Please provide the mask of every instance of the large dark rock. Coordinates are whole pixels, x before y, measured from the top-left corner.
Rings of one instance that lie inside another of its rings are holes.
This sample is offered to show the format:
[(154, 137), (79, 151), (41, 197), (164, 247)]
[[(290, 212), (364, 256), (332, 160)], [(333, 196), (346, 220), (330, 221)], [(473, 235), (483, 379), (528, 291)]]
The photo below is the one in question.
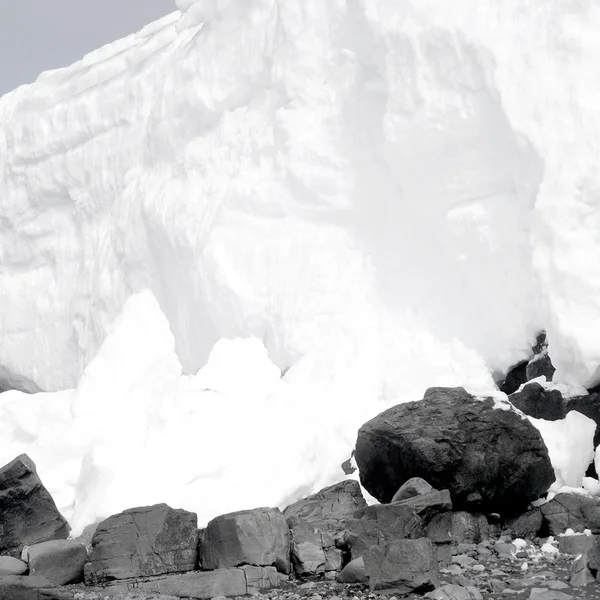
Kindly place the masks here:
[(572, 493), (560, 493), (547, 503), (541, 506), (541, 510), (544, 520), (544, 524), (551, 535), (557, 535), (569, 528), (577, 532), (583, 532), (586, 528), (596, 534), (600, 533), (600, 499)]
[(27, 455), (22, 454), (0, 469), (0, 553), (19, 557), (23, 546), (50, 540), (67, 538), (70, 530), (67, 522), (59, 512), (53, 499), (40, 480), (33, 462)]
[(193, 513), (179, 509), (172, 509), (164, 503), (152, 506), (133, 508), (108, 518), (99, 524), (93, 536), (91, 550), (89, 556), (90, 562), (85, 565), (85, 580), (88, 585), (100, 584), (114, 580), (124, 579), (190, 571), (196, 568), (197, 563), (198, 541), (197, 516)]
[(346, 480), (325, 488), (317, 493), (297, 501), (284, 509), (291, 536), (291, 556), (295, 574), (302, 576), (338, 570), (342, 567), (342, 552), (335, 546), (335, 539), (345, 528), (346, 520), (352, 518), (356, 511), (367, 506), (357, 481)]
[(504, 514), (517, 514), (545, 493), (555, 478), (546, 447), (537, 429), (514, 410), (496, 409), (494, 399), (475, 399), (462, 388), (430, 388), (422, 401), (406, 403), (390, 408), (362, 426), (359, 430), (355, 454), (363, 486), (381, 502), (389, 502), (400, 486), (411, 477), (421, 477), (438, 489), (449, 489), (454, 508)]
[(23, 559), (28, 563), (30, 574), (42, 576), (56, 584), (63, 585), (81, 582), (84, 576), (84, 566), (87, 560), (87, 551), (83, 543), (72, 540), (54, 540), (26, 547), (23, 551)]
[(505, 379), (499, 385), (500, 390), (508, 395), (517, 391), (521, 385), (527, 382), (527, 375), (526, 373), (528, 361), (522, 361), (512, 367), (508, 372)]
[(537, 382), (527, 384), (520, 392), (515, 392), (509, 396), (509, 401), (517, 408), (527, 415), (535, 418), (553, 421), (565, 418), (568, 411), (566, 402), (559, 390), (546, 390)]
[(36, 576), (0, 576), (0, 600), (75, 600), (75, 596), (71, 591), (52, 582), (42, 577)]
[(595, 449), (600, 443), (600, 394), (592, 390), (588, 395), (573, 397), (567, 400), (567, 411), (575, 410), (592, 419), (596, 424), (596, 429), (593, 441)]
[(439, 585), (439, 578), (438, 561), (431, 541), (425, 538), (415, 540), (403, 539), (372, 547), (363, 556), (365, 572), (369, 579), (369, 585), (372, 591), (384, 590), (388, 593), (407, 594), (412, 592), (423, 593), (433, 589)]
[(251, 510), (245, 510), (218, 516), (211, 520), (203, 531), (201, 543), (201, 567), (206, 570), (222, 569), (244, 565), (265, 566), (275, 566), (281, 573), (288, 573), (290, 569), (289, 549), (290, 545), (290, 536), (286, 519), (278, 508), (258, 508)]

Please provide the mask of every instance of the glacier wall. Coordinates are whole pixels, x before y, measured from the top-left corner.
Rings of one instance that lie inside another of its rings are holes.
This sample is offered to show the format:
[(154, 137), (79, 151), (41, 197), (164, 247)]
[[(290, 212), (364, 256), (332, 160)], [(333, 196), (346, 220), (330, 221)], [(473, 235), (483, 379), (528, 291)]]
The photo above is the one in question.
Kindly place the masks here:
[(382, 400), (418, 395), (429, 385), (464, 385), (470, 389), (493, 387), (488, 370), (503, 370), (524, 356), (536, 330), (546, 327), (558, 381), (577, 384), (594, 382), (600, 358), (600, 255), (597, 159), (599, 152), (597, 38), (600, 10), (588, 0), (518, 2), (417, 0), (250, 0), (178, 1), (178, 10), (132, 36), (95, 51), (71, 67), (46, 73), (0, 100), (0, 389), (55, 390), (74, 388), (130, 295), (148, 288), (155, 295), (173, 333), (176, 353), (185, 373), (194, 375), (220, 337), (253, 336), (263, 341), (270, 358), (282, 371), (308, 357), (316, 370), (334, 377), (361, 372)]

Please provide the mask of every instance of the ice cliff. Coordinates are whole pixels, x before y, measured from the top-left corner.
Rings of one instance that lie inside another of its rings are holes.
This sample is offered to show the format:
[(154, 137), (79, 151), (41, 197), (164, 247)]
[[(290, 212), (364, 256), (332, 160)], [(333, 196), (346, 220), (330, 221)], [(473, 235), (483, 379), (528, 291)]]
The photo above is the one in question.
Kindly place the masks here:
[[(32, 416), (10, 448), (52, 437), (56, 490), (65, 490), (64, 505), (79, 501), (79, 523), (85, 523), (86, 480), (100, 482), (112, 461), (108, 437), (91, 442), (83, 424), (111, 423), (111, 409), (135, 424), (135, 407), (149, 409), (132, 440), (151, 434), (153, 417), (164, 435), (177, 426), (160, 409), (157, 388), (179, 403), (220, 338), (258, 338), (240, 360), (235, 342), (218, 356), (216, 372), (235, 374), (256, 359), (265, 376), (230, 394), (238, 411), (249, 394), (245, 425), (260, 423), (261, 410), (251, 408), (252, 398), (280, 398), (263, 410), (280, 416), (280, 425), (304, 406), (323, 410), (323, 429), (300, 443), (337, 459), (362, 419), (398, 400), (415, 399), (432, 385), (462, 385), (476, 393), (493, 388), (492, 374), (523, 358), (538, 329), (546, 328), (557, 382), (586, 385), (597, 381), (600, 355), (600, 182), (597, 164), (600, 153), (598, 38), (600, 8), (588, 1), (405, 0), (178, 0), (177, 11), (134, 35), (93, 52), (69, 68), (50, 72), (0, 99), (0, 389), (60, 391), (60, 415), (51, 417), (69, 430), (69, 449), (60, 450), (42, 420), (48, 395), (30, 396)], [(315, 482), (311, 470), (320, 458), (307, 456), (294, 473), (295, 481)], [(60, 461), (76, 448), (88, 448), (83, 468)], [(223, 480), (227, 465), (192, 477)], [(11, 404), (28, 398), (10, 391), (3, 406)], [(279, 498), (292, 483), (282, 482), (270, 496)], [(155, 385), (145, 388), (141, 374), (153, 373)], [(281, 385), (296, 399), (286, 405)], [(339, 418), (335, 435), (324, 430)]]

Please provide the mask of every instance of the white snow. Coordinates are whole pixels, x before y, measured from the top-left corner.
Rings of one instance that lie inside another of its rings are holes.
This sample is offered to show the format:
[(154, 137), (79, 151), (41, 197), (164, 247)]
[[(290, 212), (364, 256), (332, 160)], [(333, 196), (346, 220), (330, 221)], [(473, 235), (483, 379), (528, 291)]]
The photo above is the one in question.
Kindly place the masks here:
[[(600, 150), (597, 62), (600, 9), (593, 4), (476, 0), (302, 0), (177, 0), (177, 11), (136, 34), (95, 51), (73, 66), (48, 73), (0, 99), (0, 388), (57, 392), (30, 396), (12, 390), (0, 396), (0, 463), (26, 450), (75, 528), (131, 503), (165, 501), (199, 511), (201, 519), (230, 509), (284, 502), (342, 477), (339, 465), (353, 447), (358, 425), (391, 404), (420, 398), (427, 387), (460, 385), (480, 396), (495, 390), (491, 375), (525, 358), (538, 330), (547, 328), (556, 384), (580, 388), (597, 380), (600, 361), (600, 200), (597, 163)], [(553, 440), (552, 461), (565, 484), (581, 486), (581, 465), (564, 430), (589, 426), (572, 418), (567, 425), (541, 426)], [(586, 457), (588, 436), (577, 433)]]
[(563, 420), (550, 421), (528, 417), (531, 423), (538, 429), (548, 449), (549, 456), (555, 472), (556, 479), (549, 490), (558, 493), (561, 488), (575, 488), (583, 492), (581, 488), (587, 468), (594, 459), (594, 449), (593, 440), (596, 427), (596, 423), (591, 419), (576, 411), (570, 411)]

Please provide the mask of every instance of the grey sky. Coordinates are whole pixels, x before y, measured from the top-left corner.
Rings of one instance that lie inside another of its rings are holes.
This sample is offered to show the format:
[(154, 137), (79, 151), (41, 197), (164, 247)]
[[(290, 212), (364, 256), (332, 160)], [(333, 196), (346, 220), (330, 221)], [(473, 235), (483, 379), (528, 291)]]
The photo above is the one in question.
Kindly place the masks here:
[(103, 45), (137, 31), (145, 25), (175, 10), (175, 0), (0, 0), (0, 96), (24, 83), (33, 82), (42, 71), (68, 65), (83, 57), (86, 53)]

